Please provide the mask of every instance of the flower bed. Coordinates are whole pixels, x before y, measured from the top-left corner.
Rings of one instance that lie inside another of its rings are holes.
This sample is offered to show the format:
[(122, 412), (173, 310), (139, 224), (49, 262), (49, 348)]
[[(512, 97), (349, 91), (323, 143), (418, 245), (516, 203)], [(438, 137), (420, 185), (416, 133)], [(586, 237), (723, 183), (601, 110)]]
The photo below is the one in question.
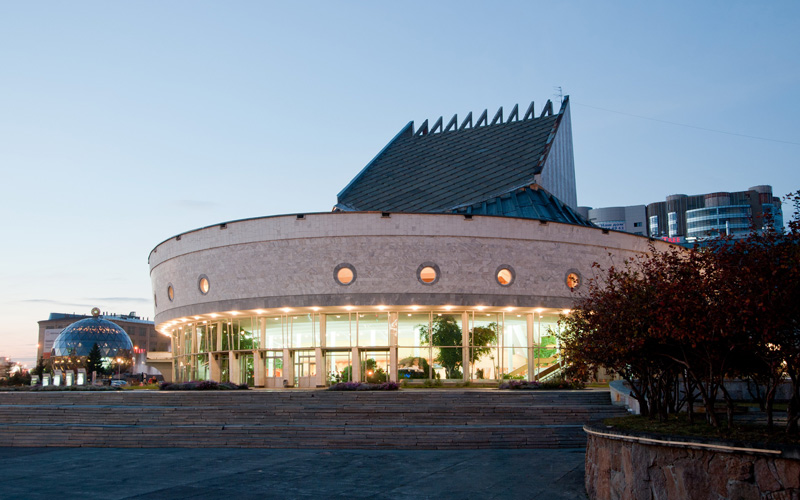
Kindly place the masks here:
[(386, 382), (377, 384), (358, 382), (341, 382), (332, 385), (326, 389), (332, 391), (384, 391), (399, 390), (399, 385), (394, 382)]
[(46, 386), (37, 385), (33, 386), (22, 386), (6, 387), (0, 388), (0, 391), (17, 392), (75, 392), (98, 391), (117, 391), (122, 389), (118, 387), (86, 385), (60, 386)]
[(535, 381), (515, 380), (510, 380), (499, 385), (499, 389), (504, 390), (566, 390), (583, 389), (585, 385), (580, 382), (574, 381), (555, 380), (542, 382)]
[(236, 384), (229, 382), (217, 383), (219, 382), (208, 380), (210, 381), (193, 381), (181, 383), (162, 382), (159, 387), (159, 390), (179, 390), (183, 391), (190, 390), (247, 390), (248, 388), (247, 384)]

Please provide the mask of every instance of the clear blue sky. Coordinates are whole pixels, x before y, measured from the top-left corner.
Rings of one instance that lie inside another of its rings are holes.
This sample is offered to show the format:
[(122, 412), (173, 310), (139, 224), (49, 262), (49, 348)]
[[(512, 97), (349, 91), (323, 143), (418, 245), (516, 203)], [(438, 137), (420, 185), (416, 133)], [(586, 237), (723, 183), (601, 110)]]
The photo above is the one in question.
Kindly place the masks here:
[[(2, 172), (0, 270), (0, 354), (33, 363), (39, 321), (53, 312), (89, 312), (90, 308), (153, 317), (147, 254), (160, 241), (187, 230), (227, 220), (282, 213), (329, 211), (339, 190), (410, 120), (432, 119), (535, 102), (538, 111), (559, 85), (571, 98), (579, 205), (597, 206), (644, 204), (665, 199), (668, 194), (742, 190), (757, 184), (770, 184), (779, 196), (800, 189), (800, 2), (640, 2), (471, 2), (461, 1), (349, 2), (53, 1), (0, 3), (0, 168)], [(743, 135), (732, 135), (669, 124), (663, 121)]]

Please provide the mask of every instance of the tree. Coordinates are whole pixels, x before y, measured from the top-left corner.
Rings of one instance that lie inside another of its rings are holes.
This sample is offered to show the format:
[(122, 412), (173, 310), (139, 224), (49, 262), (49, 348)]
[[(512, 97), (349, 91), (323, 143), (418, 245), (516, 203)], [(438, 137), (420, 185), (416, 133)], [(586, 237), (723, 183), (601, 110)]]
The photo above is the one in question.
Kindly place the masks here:
[[(452, 316), (438, 316), (433, 319), (430, 329), (424, 325), (420, 325), (420, 337), (423, 344), (440, 347), (434, 360), (444, 366), (447, 379), (459, 379), (463, 377), (463, 356), (462, 331), (458, 321)], [(489, 346), (497, 340), (497, 323), (492, 323), (484, 327), (474, 327), (470, 333), (471, 342), (470, 355), (471, 362), (476, 362), (492, 350)]]
[(605, 271), (601, 279), (589, 281), (588, 293), (562, 321), (561, 344), (574, 372), (585, 376), (600, 365), (627, 379), (645, 414), (661, 417), (680, 408), (679, 380), (683, 381), (690, 419), (695, 390), (702, 400), (708, 422), (715, 426), (720, 425), (715, 412), (718, 391), (725, 400), (729, 426), (733, 423), (733, 400), (725, 385), (725, 378), (749, 377), (764, 386), (768, 422), (772, 424), (772, 405), (778, 387), (787, 374), (792, 384), (792, 396), (789, 406), (787, 432), (796, 434), (800, 420), (800, 191), (789, 197), (797, 209), (788, 231), (767, 226), (740, 240), (724, 238), (694, 249), (659, 252), (652, 248), (649, 255), (628, 261), (619, 269), (613, 267)]
[(91, 377), (92, 372), (96, 372), (101, 375), (104, 372), (102, 358), (100, 349), (97, 343), (94, 343), (88, 355), (86, 362), (86, 368), (88, 376)]

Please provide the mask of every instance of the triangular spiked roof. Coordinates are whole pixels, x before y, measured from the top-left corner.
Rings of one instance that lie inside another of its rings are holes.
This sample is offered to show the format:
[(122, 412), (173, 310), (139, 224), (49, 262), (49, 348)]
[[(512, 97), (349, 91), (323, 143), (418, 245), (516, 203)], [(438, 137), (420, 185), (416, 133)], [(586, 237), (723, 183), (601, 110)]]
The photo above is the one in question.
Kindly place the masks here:
[[(338, 202), (334, 209), (346, 211), (423, 212), (465, 212), (467, 207), (479, 213), (477, 206), (509, 193), (526, 207), (554, 203), (547, 213), (570, 212), (563, 222), (580, 223), (585, 221), (553, 196), (536, 193), (536, 185), (568, 106), (568, 97), (564, 98), (559, 113), (553, 114), (553, 105), (549, 100), (537, 118), (533, 102), (521, 118), (517, 105), (504, 121), (502, 107), (490, 121), (486, 110), (474, 121), (470, 112), (460, 125), (456, 115), (446, 124), (441, 117), (430, 128), (427, 120), (415, 131), (414, 122), (408, 123), (395, 137), (338, 195)], [(515, 209), (515, 216), (541, 218), (529, 215), (536, 211)], [(513, 215), (502, 213), (497, 204), (491, 212), (499, 215)], [(533, 186), (533, 190), (514, 193)], [(553, 221), (561, 218), (542, 217)]]

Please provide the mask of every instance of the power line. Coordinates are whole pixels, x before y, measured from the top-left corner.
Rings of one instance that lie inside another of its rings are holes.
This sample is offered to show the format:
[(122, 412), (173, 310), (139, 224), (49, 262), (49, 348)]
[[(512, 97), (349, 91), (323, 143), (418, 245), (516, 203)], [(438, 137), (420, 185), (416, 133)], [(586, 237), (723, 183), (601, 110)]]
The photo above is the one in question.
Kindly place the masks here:
[(691, 125), (654, 118), (618, 111), (580, 103), (574, 103), (576, 105), (604, 111), (638, 118), (662, 123), (689, 128), (723, 134), (760, 140), (779, 143), (795, 145), (800, 146), (800, 143), (796, 142), (775, 139), (755, 136), (713, 129)]

